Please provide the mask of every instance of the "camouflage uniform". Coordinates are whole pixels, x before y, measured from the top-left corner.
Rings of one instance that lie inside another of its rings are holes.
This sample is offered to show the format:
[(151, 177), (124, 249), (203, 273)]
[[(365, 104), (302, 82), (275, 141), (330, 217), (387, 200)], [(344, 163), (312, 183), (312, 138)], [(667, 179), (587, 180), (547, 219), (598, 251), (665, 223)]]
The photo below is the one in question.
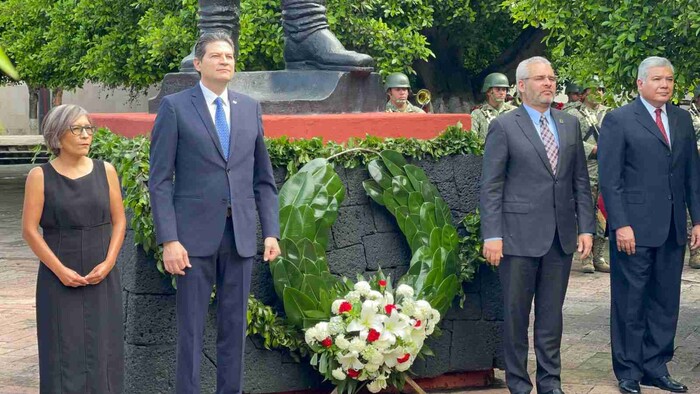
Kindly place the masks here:
[(413, 105), (409, 102), (406, 103), (406, 106), (404, 110), (400, 110), (400, 109), (393, 105), (391, 101), (386, 102), (385, 111), (388, 112), (394, 112), (415, 113), (425, 113), (422, 109), (418, 107)]
[(506, 102), (502, 103), (501, 108), (495, 108), (486, 102), (476, 109), (471, 112), (472, 120), (472, 130), (476, 132), (483, 139), (485, 140), (490, 122), (496, 117), (501, 114), (517, 108), (514, 106)]
[[(606, 222), (601, 212), (597, 210), (597, 203), (599, 191), (598, 184), (598, 165), (597, 158), (593, 154), (593, 150), (597, 144), (596, 140), (597, 136), (591, 135), (583, 141), (591, 187), (591, 192), (594, 204), (594, 216), (596, 219), (596, 232), (594, 235), (593, 250), (589, 258), (582, 262), (584, 272), (591, 273), (596, 270), (603, 272), (609, 272), (609, 266), (603, 257), (605, 245), (605, 232)], [(590, 131), (593, 125), (599, 130), (604, 116), (610, 109), (602, 105), (592, 109), (580, 102), (576, 102), (571, 104), (565, 111), (579, 119), (581, 135), (584, 139)]]
[(579, 101), (574, 101), (576, 102), (570, 102), (564, 103), (562, 110), (565, 111), (567, 111), (581, 108), (583, 105), (583, 103)]

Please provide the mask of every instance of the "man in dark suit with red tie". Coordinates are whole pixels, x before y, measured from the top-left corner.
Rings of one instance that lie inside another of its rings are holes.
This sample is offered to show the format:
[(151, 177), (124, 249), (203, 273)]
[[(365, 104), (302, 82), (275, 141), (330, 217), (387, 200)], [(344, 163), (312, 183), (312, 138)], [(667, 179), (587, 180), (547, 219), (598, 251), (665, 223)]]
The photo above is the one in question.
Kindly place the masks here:
[(700, 167), (691, 118), (688, 112), (667, 103), (673, 95), (674, 71), (672, 64), (666, 58), (648, 57), (639, 66), (637, 83), (639, 96), (636, 100), (607, 114), (601, 127), (598, 148), (600, 186), (608, 215), (611, 245), (611, 334), (613, 367), (621, 393), (640, 393), (640, 383), (675, 392), (687, 392), (687, 387), (671, 378), (666, 364), (673, 358), (675, 335), (679, 310), (681, 276), (686, 242), (686, 206), (694, 224), (691, 236), (691, 249), (700, 246)]

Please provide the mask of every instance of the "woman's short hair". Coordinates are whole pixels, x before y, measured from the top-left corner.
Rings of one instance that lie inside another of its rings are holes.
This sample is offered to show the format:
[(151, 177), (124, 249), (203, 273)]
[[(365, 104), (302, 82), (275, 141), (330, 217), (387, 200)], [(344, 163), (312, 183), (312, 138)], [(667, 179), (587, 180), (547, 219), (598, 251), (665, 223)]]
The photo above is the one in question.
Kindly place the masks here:
[(52, 108), (45, 117), (42, 124), (42, 130), (47, 148), (57, 157), (60, 153), (60, 141), (64, 134), (69, 131), (70, 126), (81, 116), (88, 116), (88, 112), (80, 106), (72, 104), (64, 104)]

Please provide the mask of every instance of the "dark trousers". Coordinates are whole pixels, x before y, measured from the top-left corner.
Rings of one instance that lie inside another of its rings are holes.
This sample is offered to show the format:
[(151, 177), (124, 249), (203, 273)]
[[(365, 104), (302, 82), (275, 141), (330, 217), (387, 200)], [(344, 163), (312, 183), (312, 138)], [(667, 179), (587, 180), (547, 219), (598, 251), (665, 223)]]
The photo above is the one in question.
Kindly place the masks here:
[(225, 230), (217, 255), (205, 257), (189, 257), (192, 268), (186, 269), (186, 275), (177, 278), (177, 320), (178, 336), (177, 347), (176, 390), (177, 394), (191, 394), (200, 393), (200, 367), (202, 355), (204, 329), (213, 285), (216, 284), (217, 333), (217, 394), (242, 393), (243, 356), (246, 333), (246, 316), (253, 258), (241, 258), (236, 250), (232, 222), (230, 218), (226, 222)]
[(668, 238), (661, 247), (650, 247), (636, 246), (636, 253), (632, 255), (617, 251), (615, 231), (611, 231), (610, 237), (611, 265), (611, 334), (613, 370), (618, 379), (642, 380), (643, 375), (653, 379), (669, 374), (666, 364), (673, 358), (675, 336), (679, 311), (681, 279), (685, 247), (677, 245), (674, 221), (671, 220)]
[(543, 257), (504, 256), (500, 264), (499, 272), (504, 298), (504, 330), (503, 334), (506, 375), (507, 385), (511, 393), (529, 393), (533, 387), (527, 371), (529, 318), (533, 297), (535, 306), (534, 335), (534, 342), (537, 361), (537, 388), (540, 393), (561, 388), (560, 373), (561, 368), (560, 349), (563, 326), (562, 309), (568, 283), (573, 254), (564, 254), (557, 234), (550, 249)]

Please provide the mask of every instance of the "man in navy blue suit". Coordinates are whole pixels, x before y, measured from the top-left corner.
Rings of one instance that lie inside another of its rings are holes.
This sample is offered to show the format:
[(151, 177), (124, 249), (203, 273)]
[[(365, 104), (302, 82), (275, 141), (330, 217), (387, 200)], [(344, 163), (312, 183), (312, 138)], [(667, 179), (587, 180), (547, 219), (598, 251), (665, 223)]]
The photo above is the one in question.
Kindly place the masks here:
[(686, 239), (686, 206), (692, 218), (691, 249), (700, 247), (700, 166), (690, 113), (667, 103), (673, 95), (674, 71), (672, 64), (665, 58), (649, 57), (639, 65), (637, 84), (639, 96), (635, 101), (611, 112), (604, 118), (600, 132), (598, 150), (600, 186), (607, 211), (611, 245), (611, 332), (613, 367), (622, 393), (640, 393), (640, 384), (654, 386), (673, 392), (686, 392), (688, 388), (669, 376), (667, 364), (673, 357), (680, 298), (680, 286)]
[(264, 243), (263, 260), (274, 260), (280, 253), (278, 243), (279, 233), (278, 200), (270, 159), (264, 143), (260, 104), (250, 97), (228, 90), (227, 86), (234, 73), (234, 50), (232, 40), (224, 33), (208, 33), (201, 36), (195, 47), (195, 67), (202, 77), (196, 87), (162, 98), (152, 135), (149, 188), (158, 245), (162, 244), (165, 270), (177, 276), (177, 344), (176, 393), (200, 393), (200, 371), (204, 326), (213, 284), (217, 290), (217, 393), (242, 393), (243, 354), (246, 332), (246, 315), (253, 259), (257, 251), (256, 232), (256, 209), (261, 224)]

